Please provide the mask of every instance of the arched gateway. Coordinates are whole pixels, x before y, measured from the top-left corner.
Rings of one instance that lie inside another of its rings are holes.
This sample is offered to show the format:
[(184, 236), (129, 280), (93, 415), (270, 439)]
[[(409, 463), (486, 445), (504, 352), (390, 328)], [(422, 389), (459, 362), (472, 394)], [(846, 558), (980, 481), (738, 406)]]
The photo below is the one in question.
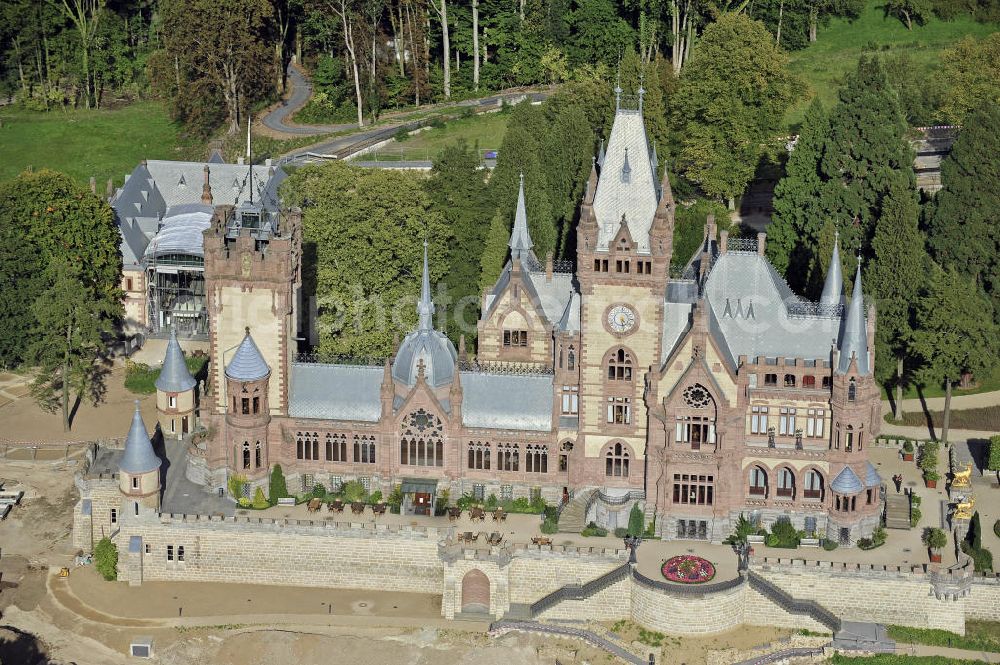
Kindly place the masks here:
[(486, 574), (477, 569), (471, 569), (462, 579), (461, 612), (490, 613), (490, 581)]

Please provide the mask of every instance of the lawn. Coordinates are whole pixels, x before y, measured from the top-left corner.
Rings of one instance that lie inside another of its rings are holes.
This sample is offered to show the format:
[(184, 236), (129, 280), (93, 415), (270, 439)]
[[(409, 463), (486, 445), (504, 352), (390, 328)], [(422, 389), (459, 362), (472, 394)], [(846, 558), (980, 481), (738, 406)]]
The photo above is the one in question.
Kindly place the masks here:
[[(155, 382), (160, 375), (161, 367), (153, 368), (141, 363), (128, 363), (124, 385), (126, 389), (135, 394), (152, 394), (156, 392)], [(204, 370), (208, 360), (208, 356), (192, 356), (185, 356), (185, 362), (191, 375), (197, 379)]]
[[(1000, 432), (1000, 405), (988, 407), (958, 410), (953, 408), (951, 412), (950, 425), (951, 429), (963, 429), (979, 431)], [(893, 424), (911, 426), (927, 426), (927, 420), (925, 414), (919, 411), (904, 412), (902, 422), (891, 420), (891, 414), (886, 414), (886, 422)], [(931, 411), (930, 415), (935, 429), (940, 430), (943, 423), (943, 411)]]
[(983, 622), (969, 621), (966, 627), (966, 635), (962, 636), (948, 631), (937, 629), (924, 629), (893, 625), (887, 627), (889, 637), (898, 642), (910, 644), (921, 644), (935, 646), (952, 647), (977, 651), (1000, 652), (1000, 622)]
[[(967, 389), (960, 389), (957, 385), (953, 386), (953, 396), (978, 394), (986, 392), (992, 392), (1000, 390), (1000, 366), (999, 364), (987, 378), (978, 381), (974, 387)], [(903, 395), (904, 399), (915, 399), (921, 396), (925, 398), (938, 397), (945, 397), (943, 382), (941, 385), (927, 386), (920, 386), (919, 393), (916, 386), (911, 386), (905, 389)], [(890, 398), (884, 387), (881, 398), (886, 399)], [(894, 391), (890, 390), (894, 399)]]
[(868, 48), (890, 53), (906, 53), (915, 65), (930, 69), (936, 63), (939, 53), (967, 35), (983, 38), (997, 30), (997, 25), (978, 23), (965, 15), (948, 22), (933, 18), (922, 26), (915, 25), (911, 32), (898, 19), (884, 16), (882, 0), (876, 0), (869, 3), (860, 17), (853, 22), (843, 19), (834, 19), (819, 28), (817, 41), (805, 49), (791, 53), (791, 69), (807, 81), (809, 88), (809, 98), (801, 102), (786, 115), (786, 123), (793, 127), (799, 123), (812, 96), (817, 95), (828, 109), (833, 104), (845, 74), (854, 68), (861, 53)]
[(886, 654), (880, 654), (872, 656), (848, 656), (840, 654), (835, 654), (829, 662), (835, 665), (980, 665), (984, 661), (974, 660), (957, 660), (952, 658), (939, 656), (917, 656)]
[(65, 172), (79, 181), (87, 182), (92, 175), (97, 179), (99, 192), (103, 194), (107, 178), (113, 178), (116, 186), (120, 186), (125, 178), (142, 159), (205, 159), (205, 146), (196, 142), (186, 142), (180, 136), (180, 129), (170, 118), (163, 103), (148, 100), (113, 110), (83, 110), (35, 112), (12, 109), (0, 109), (0, 154), (5, 156), (0, 162), (0, 180), (13, 178), (29, 166), (35, 169), (46, 167)]
[(410, 136), (404, 141), (394, 141), (374, 153), (360, 157), (359, 159), (388, 161), (407, 160), (433, 160), (445, 147), (463, 139), (472, 147), (478, 147), (481, 151), (498, 150), (505, 135), (509, 114), (502, 112), (493, 112), (458, 118), (446, 122), (443, 127), (430, 127)]

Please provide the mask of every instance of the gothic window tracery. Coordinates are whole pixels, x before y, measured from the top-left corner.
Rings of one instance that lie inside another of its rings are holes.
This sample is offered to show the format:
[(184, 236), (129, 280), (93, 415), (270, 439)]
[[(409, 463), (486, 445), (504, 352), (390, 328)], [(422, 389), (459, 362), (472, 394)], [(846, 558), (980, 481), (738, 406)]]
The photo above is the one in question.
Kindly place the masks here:
[(620, 442), (616, 442), (609, 447), (605, 456), (606, 462), (606, 477), (629, 477), (629, 468), (630, 456), (628, 448)]
[(633, 375), (633, 362), (631, 354), (621, 347), (611, 354), (611, 356), (608, 362), (607, 376), (610, 381), (618, 381), (631, 382)]
[(440, 418), (424, 409), (420, 408), (406, 417), (401, 425), (400, 452), (400, 465), (443, 467), (444, 450), (443, 445), (443, 424)]

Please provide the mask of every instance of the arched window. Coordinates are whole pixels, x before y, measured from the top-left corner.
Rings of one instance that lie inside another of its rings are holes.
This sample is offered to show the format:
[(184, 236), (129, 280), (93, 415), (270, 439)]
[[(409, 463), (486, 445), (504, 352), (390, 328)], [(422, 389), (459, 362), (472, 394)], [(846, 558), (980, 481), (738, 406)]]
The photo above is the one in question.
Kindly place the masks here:
[(534, 473), (547, 473), (547, 460), (548, 450), (547, 446), (541, 445), (529, 445), (526, 449), (526, 471)]
[(242, 453), (243, 461), (243, 469), (250, 469), (250, 460), (251, 462), (250, 454), (250, 445), (246, 440), (243, 445), (243, 455)]
[(617, 442), (607, 450), (606, 456), (606, 476), (611, 477), (628, 477), (629, 473), (629, 464), (630, 456), (627, 448), (621, 442)]
[(796, 385), (796, 379), (795, 375), (791, 374), (784, 374), (784, 387), (789, 388), (794, 388)]
[(632, 381), (633, 373), (633, 363), (631, 355), (623, 349), (619, 347), (611, 356), (608, 362), (607, 371), (608, 379), (614, 381), (624, 381), (628, 382)]
[(802, 387), (808, 389), (815, 389), (815, 376), (811, 375), (806, 375), (802, 377)]
[(375, 463), (375, 448), (374, 437), (370, 436), (366, 436), (354, 435), (353, 444), (354, 463), (362, 463), (371, 464)]
[(479, 441), (477, 442), (470, 442), (468, 448), (468, 469), (486, 470), (490, 470), (490, 444)]
[(255, 448), (255, 468), (259, 469), (262, 465), (262, 453), (261, 442), (257, 440)]
[(795, 485), (795, 480), (793, 472), (789, 469), (784, 467), (778, 471), (778, 480), (777, 495), (780, 497), (794, 497)]
[(857, 387), (855, 378), (851, 378), (849, 382), (848, 389), (848, 401), (852, 402), (856, 401), (856, 393)]
[(515, 472), (520, 470), (520, 452), (518, 444), (507, 443), (498, 445), (497, 462), (497, 470)]
[(823, 477), (818, 471), (810, 469), (805, 473), (803, 495), (805, 499), (815, 499), (822, 500), (823, 496)]
[(575, 370), (575, 362), (576, 358), (575, 347), (571, 344), (567, 353), (567, 370), (571, 371)]
[(753, 496), (761, 496), (766, 497), (767, 493), (767, 474), (765, 470), (759, 466), (755, 466), (750, 470), (749, 485), (749, 494)]

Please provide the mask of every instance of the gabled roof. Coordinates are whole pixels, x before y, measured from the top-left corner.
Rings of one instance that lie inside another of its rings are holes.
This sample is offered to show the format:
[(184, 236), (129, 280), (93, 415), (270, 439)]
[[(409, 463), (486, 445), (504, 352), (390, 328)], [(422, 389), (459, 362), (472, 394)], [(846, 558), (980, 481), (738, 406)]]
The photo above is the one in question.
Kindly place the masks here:
[(618, 108), (603, 160), (598, 159), (602, 166), (593, 205), (593, 209), (599, 226), (597, 249), (606, 250), (618, 231), (623, 215), (640, 252), (650, 252), (649, 234), (658, 201), (656, 175), (651, 167), (650, 152), (641, 111)]
[(132, 423), (126, 439), (124, 452), (119, 463), (119, 469), (123, 472), (133, 474), (147, 473), (158, 469), (161, 465), (161, 461), (154, 451), (140, 412), (138, 399), (136, 400)]
[(197, 382), (191, 375), (186, 364), (182, 351), (176, 337), (176, 331), (172, 328), (160, 374), (155, 383), (157, 390), (164, 392), (183, 392), (193, 389)]
[(242, 381), (255, 381), (264, 378), (270, 374), (270, 369), (259, 350), (247, 328), (245, 336), (225, 371), (227, 376), (232, 379)]
[(855, 494), (862, 491), (864, 487), (861, 481), (857, 475), (849, 466), (845, 466), (836, 477), (830, 486), (834, 492), (844, 495)]

